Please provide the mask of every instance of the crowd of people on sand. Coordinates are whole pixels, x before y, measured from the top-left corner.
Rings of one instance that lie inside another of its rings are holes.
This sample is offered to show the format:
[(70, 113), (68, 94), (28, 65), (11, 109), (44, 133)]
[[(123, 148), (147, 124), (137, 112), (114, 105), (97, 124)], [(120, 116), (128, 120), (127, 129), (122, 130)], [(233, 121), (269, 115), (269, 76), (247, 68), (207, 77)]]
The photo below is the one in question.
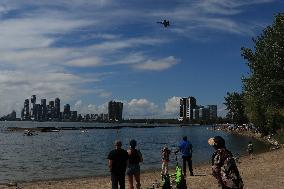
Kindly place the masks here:
[[(280, 148), (280, 143), (276, 140), (273, 138), (273, 134), (270, 134), (266, 136), (262, 137), (262, 135), (260, 132), (254, 125), (250, 124), (237, 125), (233, 124), (222, 124), (224, 125), (220, 125), (217, 129), (219, 130), (223, 130), (231, 132), (235, 132), (235, 133), (247, 135), (247, 136), (259, 138), (268, 143), (272, 145), (270, 149), (270, 150), (274, 150)], [(216, 126), (212, 128), (215, 130), (216, 128)]]
[(241, 132), (245, 131), (249, 131), (249, 132), (257, 134), (260, 133), (258, 129), (252, 124), (241, 124), (243, 125), (230, 124), (226, 123), (228, 124), (222, 124), (217, 126), (217, 129), (215, 124), (213, 127), (214, 130), (218, 129), (232, 131)]
[[(127, 175), (129, 185), (129, 189), (134, 189), (134, 179), (135, 181), (135, 189), (141, 189), (140, 176), (140, 163), (143, 162), (143, 158), (142, 154), (140, 150), (136, 149), (137, 144), (136, 140), (132, 139), (129, 143), (129, 149), (127, 150), (122, 149), (122, 141), (116, 140), (114, 144), (115, 148), (109, 152), (107, 159), (108, 159), (108, 164), (111, 175), (112, 189), (125, 189), (125, 175)], [(212, 174), (216, 179), (220, 188), (225, 189), (243, 189), (243, 182), (237, 167), (236, 160), (230, 151), (226, 148), (225, 144), (225, 140), (220, 136), (216, 136), (209, 139), (208, 144), (212, 146), (215, 150), (211, 157), (212, 169)], [(183, 136), (183, 137), (174, 153), (176, 154), (179, 152), (181, 153), (182, 163), (182, 175), (186, 178), (186, 168), (188, 165), (189, 175), (194, 176), (192, 165), (192, 146), (191, 142), (187, 138), (187, 136)], [(166, 146), (164, 146), (161, 151), (162, 167), (161, 175), (168, 175), (168, 169), (170, 158), (171, 150)], [(253, 146), (251, 142), (248, 145), (247, 150), (252, 159), (253, 150)], [(188, 187), (186, 185), (178, 189), (185, 189)]]

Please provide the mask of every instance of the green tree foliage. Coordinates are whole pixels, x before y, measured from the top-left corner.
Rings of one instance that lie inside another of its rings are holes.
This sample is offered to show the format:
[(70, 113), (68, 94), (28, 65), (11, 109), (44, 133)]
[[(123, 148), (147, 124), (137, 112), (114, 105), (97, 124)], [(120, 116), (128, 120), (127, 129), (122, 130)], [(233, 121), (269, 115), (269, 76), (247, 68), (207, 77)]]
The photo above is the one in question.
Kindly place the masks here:
[(227, 115), (226, 116), (229, 121), (230, 119), (230, 122), (235, 123), (241, 125), (239, 124), (247, 123), (247, 118), (245, 114), (244, 99), (244, 94), (242, 93), (232, 92), (234, 93), (227, 93), (227, 95), (225, 98), (225, 102), (226, 108), (228, 111)]
[(247, 60), (250, 71), (249, 75), (245, 78), (243, 78), (245, 106), (245, 111), (249, 119), (253, 123), (263, 131), (272, 131), (278, 128), (283, 124), (284, 110), (284, 13), (276, 14), (273, 24), (264, 29), (262, 34), (253, 40), (254, 44), (254, 49), (244, 48), (241, 49), (243, 58)]

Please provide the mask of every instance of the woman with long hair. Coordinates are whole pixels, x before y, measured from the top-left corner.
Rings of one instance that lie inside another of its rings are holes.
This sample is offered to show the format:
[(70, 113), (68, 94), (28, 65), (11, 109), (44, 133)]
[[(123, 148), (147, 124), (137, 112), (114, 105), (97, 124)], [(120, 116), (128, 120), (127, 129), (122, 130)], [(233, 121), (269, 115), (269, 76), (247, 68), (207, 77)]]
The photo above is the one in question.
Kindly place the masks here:
[(140, 151), (136, 149), (137, 144), (136, 140), (132, 139), (130, 142), (130, 147), (127, 152), (128, 152), (129, 158), (129, 162), (128, 167), (126, 173), (128, 177), (129, 185), (129, 189), (134, 189), (133, 177), (135, 178), (136, 184), (136, 188), (139, 189), (140, 189), (141, 184), (140, 183), (140, 167), (139, 163), (144, 161), (141, 153)]
[(219, 186), (223, 189), (243, 189), (243, 182), (239, 172), (235, 161), (231, 152), (226, 148), (225, 144), (225, 140), (220, 136), (215, 136), (214, 138), (210, 138), (208, 141), (209, 145), (214, 146), (212, 147), (216, 150), (215, 151), (212, 156), (212, 174), (216, 179), (218, 183)]

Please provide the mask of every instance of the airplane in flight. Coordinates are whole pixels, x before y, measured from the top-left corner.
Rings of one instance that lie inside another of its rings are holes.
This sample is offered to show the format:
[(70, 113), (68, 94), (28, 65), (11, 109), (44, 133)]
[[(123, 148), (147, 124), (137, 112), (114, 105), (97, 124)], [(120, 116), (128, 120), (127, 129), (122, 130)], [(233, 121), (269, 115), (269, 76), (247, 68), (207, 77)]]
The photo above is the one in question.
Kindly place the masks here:
[(170, 24), (169, 20), (165, 20), (162, 22), (157, 22), (157, 23), (165, 25), (163, 26), (166, 27), (170, 26)]

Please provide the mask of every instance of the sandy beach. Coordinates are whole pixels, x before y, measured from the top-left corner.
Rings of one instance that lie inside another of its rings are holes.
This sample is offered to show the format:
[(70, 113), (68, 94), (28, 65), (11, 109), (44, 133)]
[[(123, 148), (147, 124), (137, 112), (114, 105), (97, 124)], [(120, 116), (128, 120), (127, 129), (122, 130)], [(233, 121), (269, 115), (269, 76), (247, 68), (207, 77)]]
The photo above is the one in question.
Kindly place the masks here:
[[(238, 166), (244, 182), (245, 188), (260, 189), (279, 189), (284, 187), (284, 148), (282, 148), (277, 150), (255, 155), (251, 161), (248, 157), (241, 157)], [(15, 184), (11, 184), (11, 186), (4, 185), (0, 185), (0, 188), (7, 189), (14, 189), (18, 188), (29, 189), (80, 189), (78, 188), (87, 189), (107, 189), (111, 188), (110, 177), (92, 177), (94, 178), (72, 179), (49, 181), (44, 181), (24, 183), (18, 183), (16, 187)], [(218, 187), (214, 178), (210, 175), (211, 171), (210, 164), (199, 166), (194, 168), (194, 172), (197, 176), (187, 176), (187, 182), (188, 188), (195, 189), (213, 189)], [(160, 176), (159, 171), (150, 171), (152, 172), (143, 173), (141, 176), (142, 184), (142, 188), (149, 188), (155, 180), (160, 180)], [(127, 186), (127, 179), (126, 184)]]

